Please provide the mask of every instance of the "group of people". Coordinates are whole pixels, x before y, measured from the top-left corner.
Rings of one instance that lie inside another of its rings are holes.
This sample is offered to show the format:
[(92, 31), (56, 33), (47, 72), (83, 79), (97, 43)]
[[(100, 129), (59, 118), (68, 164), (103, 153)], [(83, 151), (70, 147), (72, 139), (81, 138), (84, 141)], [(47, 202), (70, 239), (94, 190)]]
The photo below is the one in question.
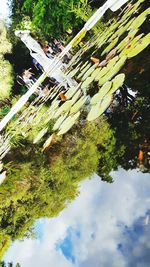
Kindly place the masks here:
[[(43, 43), (39, 41), (40, 42), (38, 42), (45, 55), (50, 59), (53, 59), (61, 53), (64, 48), (64, 47), (61, 43), (61, 42), (55, 39), (54, 39), (49, 42), (49, 43), (47, 42)], [(21, 71), (23, 72), (19, 75), (17, 75), (17, 81), (20, 85), (24, 85), (28, 87), (26, 88), (30, 88), (36, 81), (35, 74), (32, 70), (32, 68), (31, 68)], [(37, 70), (43, 72), (44, 70), (43, 66), (33, 57), (32, 60), (33, 65), (34, 65)], [(50, 83), (57, 85), (59, 83), (52, 77), (49, 79)], [(45, 88), (42, 85), (41, 84), (41, 89)]]
[[(39, 42), (33, 38), (29, 30), (17, 30), (16, 32), (15, 30), (15, 35), (21, 39), (21, 40), (26, 46), (29, 49), (31, 57), (32, 57), (33, 63), (37, 70), (40, 71), (48, 73), (48, 75), (53, 84), (60, 84), (67, 89), (68, 87), (77, 85), (76, 81), (68, 76), (67, 74), (66, 76), (66, 64), (68, 60), (68, 55), (65, 55), (61, 60), (59, 59), (57, 63), (53, 60), (63, 51), (64, 47), (58, 40), (54, 39), (49, 42), (41, 43), (39, 40)], [(24, 70), (22, 74), (17, 76), (17, 81), (19, 84), (23, 84), (27, 86), (29, 88), (36, 80), (33, 73), (30, 68), (29, 70)], [(56, 63), (53, 71), (51, 71), (50, 66), (53, 66), (54, 61)]]
[[(53, 59), (56, 57), (63, 51), (64, 47), (61, 43), (61, 42), (55, 39), (54, 39), (49, 42), (44, 42), (44, 43), (40, 41), (38, 42), (44, 53), (48, 58), (52, 60)], [(34, 57), (33, 59), (33, 63), (36, 68), (42, 71), (44, 70), (42, 66), (38, 62)], [(64, 64), (65, 62), (65, 58), (63, 62)]]

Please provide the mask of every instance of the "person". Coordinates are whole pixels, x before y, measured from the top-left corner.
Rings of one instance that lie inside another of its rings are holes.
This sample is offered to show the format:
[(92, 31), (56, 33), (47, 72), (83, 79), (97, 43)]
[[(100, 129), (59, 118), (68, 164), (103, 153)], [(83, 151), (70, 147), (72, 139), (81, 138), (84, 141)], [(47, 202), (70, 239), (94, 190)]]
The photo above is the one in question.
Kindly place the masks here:
[(49, 43), (49, 46), (52, 50), (54, 54), (54, 55), (58, 55), (62, 52), (63, 48), (60, 48), (59, 43), (56, 39), (51, 39)]
[(31, 68), (28, 69), (23, 71), (22, 75), (21, 75), (23, 80), (26, 85), (32, 85), (35, 81), (36, 83), (36, 80), (33, 75), (35, 74), (32, 72), (31, 73)]
[(43, 45), (42, 48), (47, 57), (53, 59), (54, 57), (54, 53), (51, 47), (47, 44), (47, 43)]
[(39, 70), (43, 72), (44, 71), (42, 66), (38, 63), (36, 59), (33, 58), (32, 61), (33, 64), (37, 70)]

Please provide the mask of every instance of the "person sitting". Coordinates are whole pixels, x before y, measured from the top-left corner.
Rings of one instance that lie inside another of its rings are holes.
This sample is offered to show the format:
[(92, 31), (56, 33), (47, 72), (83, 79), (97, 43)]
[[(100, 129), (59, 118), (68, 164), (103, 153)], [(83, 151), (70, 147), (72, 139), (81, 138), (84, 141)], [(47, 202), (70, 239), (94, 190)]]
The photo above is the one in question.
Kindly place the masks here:
[(58, 42), (56, 39), (51, 39), (49, 43), (49, 46), (52, 50), (55, 56), (56, 55), (57, 55), (61, 53), (62, 51), (63, 50), (59, 47)]
[(27, 69), (29, 70), (24, 70), (21, 76), (22, 76), (22, 78), (25, 84), (30, 86), (31, 84), (32, 86), (35, 81), (36, 83), (36, 80), (33, 75), (35, 74), (31, 72), (31, 68)]
[(26, 85), (22, 77), (23, 76), (17, 75), (16, 80), (19, 85)]
[(56, 39), (53, 40), (55, 41), (53, 41), (56, 47), (62, 52), (65, 47), (63, 46), (61, 42)]
[(48, 44), (49, 43), (45, 43), (42, 47), (43, 50), (47, 57), (50, 57), (48, 58), (53, 59), (54, 57), (54, 53), (52, 49)]
[(44, 71), (42, 66), (38, 63), (36, 59), (33, 58), (32, 60), (33, 64), (37, 70), (39, 70), (43, 72)]

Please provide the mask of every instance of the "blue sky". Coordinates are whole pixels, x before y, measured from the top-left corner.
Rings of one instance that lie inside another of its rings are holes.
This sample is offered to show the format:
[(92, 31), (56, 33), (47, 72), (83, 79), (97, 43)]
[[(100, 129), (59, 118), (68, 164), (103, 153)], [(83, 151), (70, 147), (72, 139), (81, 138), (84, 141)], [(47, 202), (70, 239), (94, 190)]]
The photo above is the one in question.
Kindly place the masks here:
[(40, 267), (42, 266), (47, 267), (51, 266), (62, 267), (116, 267), (149, 267), (150, 243), (150, 227), (149, 220), (150, 214), (149, 210), (150, 206), (150, 199), (149, 195), (150, 189), (150, 179), (149, 174), (143, 174), (135, 170), (128, 172), (121, 169), (119, 171), (112, 174), (115, 182), (112, 184), (102, 183), (99, 177), (95, 175), (92, 179), (82, 182), (80, 189), (81, 193), (75, 201), (56, 218), (50, 219), (42, 219), (36, 223), (36, 228), (39, 234), (37, 240), (26, 240), (23, 242), (16, 241), (11, 247), (5, 257), (6, 261), (20, 262), (22, 267)]

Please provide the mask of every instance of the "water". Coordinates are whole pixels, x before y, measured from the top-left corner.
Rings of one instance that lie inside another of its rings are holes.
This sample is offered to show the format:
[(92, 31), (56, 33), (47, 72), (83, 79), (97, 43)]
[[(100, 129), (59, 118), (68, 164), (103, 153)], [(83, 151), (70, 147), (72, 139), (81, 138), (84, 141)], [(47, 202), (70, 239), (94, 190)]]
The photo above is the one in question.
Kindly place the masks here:
[[(105, 119), (93, 126), (84, 128), (84, 115), (81, 122), (67, 135), (44, 154), (41, 154), (41, 145), (32, 145), (33, 136), (29, 136), (29, 140), (19, 139), (13, 140), (13, 148), (3, 161), (9, 178), (0, 188), (0, 222), (1, 226), (0, 239), (0, 257), (6, 252), (3, 258), (6, 262), (20, 263), (21, 267), (40, 266), (52, 266), (69, 267), (73, 266), (86, 267), (114, 267), (150, 267), (150, 244), (149, 240), (150, 224), (150, 201), (149, 192), (150, 188), (149, 129), (149, 63), (149, 47), (136, 58), (129, 60), (122, 71), (126, 74), (125, 86), (130, 89), (129, 94), (136, 94), (136, 98), (132, 99), (124, 89), (117, 94), (116, 101), (106, 113), (107, 121)], [(31, 135), (36, 135), (40, 130), (39, 119), (38, 117)], [(146, 21), (144, 27), (146, 34), (148, 29)], [(30, 131), (30, 124), (27, 130)], [(36, 130), (37, 124), (39, 128)]]
[(24, 242), (20, 241), (15, 241), (6, 254), (5, 259), (7, 261), (20, 262), (21, 266), (35, 266), (39, 267), (44, 266), (96, 266), (94, 267), (105, 266), (120, 267), (124, 266), (128, 267), (135, 266), (149, 266), (150, 258), (149, 250), (150, 250), (149, 236), (150, 224), (150, 196), (149, 198), (150, 182), (149, 175), (140, 173), (136, 170), (130, 171), (120, 169), (112, 174), (114, 181), (113, 185), (101, 182), (99, 177), (95, 174), (91, 179), (81, 183), (80, 194), (73, 203), (68, 206), (59, 216), (53, 219), (41, 219), (36, 222), (35, 226), (37, 235), (37, 239), (25, 239)]

